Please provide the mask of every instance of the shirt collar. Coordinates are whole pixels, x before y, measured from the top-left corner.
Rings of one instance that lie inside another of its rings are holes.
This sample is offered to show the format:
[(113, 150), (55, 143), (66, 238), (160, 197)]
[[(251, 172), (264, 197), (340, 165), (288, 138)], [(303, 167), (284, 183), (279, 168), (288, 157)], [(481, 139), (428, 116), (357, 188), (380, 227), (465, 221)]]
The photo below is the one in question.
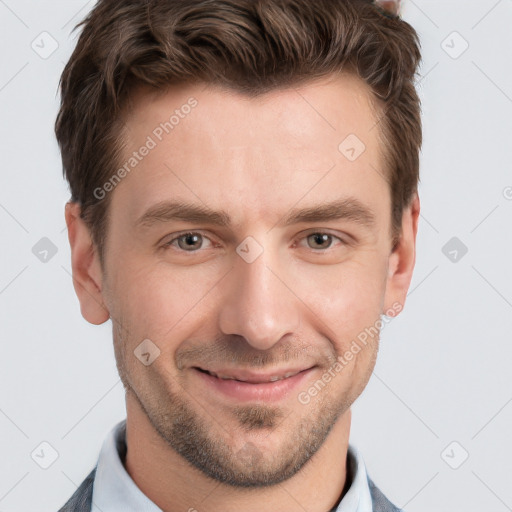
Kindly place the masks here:
[[(126, 453), (125, 437), (126, 433), (126, 418), (115, 425), (104, 440), (99, 457), (94, 481), (91, 512), (115, 512), (121, 510), (125, 512), (163, 512), (139, 488), (127, 472), (123, 464)], [(332, 512), (372, 512), (372, 503), (365, 464), (361, 455), (355, 446), (349, 444), (347, 455), (347, 477), (352, 479), (350, 487), (341, 501)]]
[(367, 473), (364, 461), (360, 452), (355, 446), (349, 443), (347, 454), (347, 478), (351, 478), (351, 483), (350, 487), (334, 512), (372, 512), (373, 509)]
[(128, 512), (163, 512), (139, 488), (127, 472), (123, 464), (126, 454), (126, 445), (125, 441), (126, 429), (126, 419), (116, 424), (114, 428), (110, 431), (103, 443), (99, 457), (94, 481), (91, 512), (115, 512), (119, 511)]

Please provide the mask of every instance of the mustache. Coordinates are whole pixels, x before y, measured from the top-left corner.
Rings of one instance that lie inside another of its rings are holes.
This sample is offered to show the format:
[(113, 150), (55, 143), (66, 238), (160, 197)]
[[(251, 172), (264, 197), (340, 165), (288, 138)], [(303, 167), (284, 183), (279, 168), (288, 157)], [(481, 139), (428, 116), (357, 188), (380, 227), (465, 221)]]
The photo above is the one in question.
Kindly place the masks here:
[(305, 365), (322, 365), (331, 366), (337, 359), (332, 343), (325, 343), (321, 345), (313, 345), (300, 337), (284, 338), (267, 350), (261, 350), (253, 348), (242, 336), (234, 335), (222, 335), (211, 340), (202, 342), (194, 341), (187, 341), (175, 352), (175, 361), (177, 368), (181, 370), (186, 367), (198, 366), (204, 368), (222, 363), (228, 366), (248, 368), (255, 368), (279, 366), (280, 363), (298, 362)]

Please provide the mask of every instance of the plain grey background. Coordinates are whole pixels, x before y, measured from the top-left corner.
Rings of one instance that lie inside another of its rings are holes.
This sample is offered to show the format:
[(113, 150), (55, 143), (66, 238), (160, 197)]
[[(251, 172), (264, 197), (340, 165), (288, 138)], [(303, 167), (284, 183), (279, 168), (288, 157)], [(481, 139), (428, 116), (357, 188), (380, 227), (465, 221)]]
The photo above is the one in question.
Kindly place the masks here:
[[(423, 104), (424, 142), (422, 153), (420, 194), (422, 208), (418, 238), (416, 268), (404, 311), (383, 330), (378, 364), (368, 386), (353, 408), (351, 442), (361, 450), (371, 477), (395, 503), (410, 512), (502, 512), (512, 509), (512, 380), (510, 368), (512, 359), (512, 140), (512, 0), (450, 1), (404, 0), (403, 17), (419, 31), (424, 55), (418, 85)], [(123, 389), (115, 368), (110, 325), (90, 326), (81, 316), (70, 275), (70, 256), (63, 207), (69, 196), (52, 127), (58, 107), (57, 82), (76, 41), (70, 30), (92, 7), (95, 1), (0, 0), (0, 111), (1, 115), (0, 262), (1, 389), (0, 394), (0, 512), (57, 511), (95, 465), (105, 435), (125, 414)], [(40, 248), (51, 249), (43, 257)]]

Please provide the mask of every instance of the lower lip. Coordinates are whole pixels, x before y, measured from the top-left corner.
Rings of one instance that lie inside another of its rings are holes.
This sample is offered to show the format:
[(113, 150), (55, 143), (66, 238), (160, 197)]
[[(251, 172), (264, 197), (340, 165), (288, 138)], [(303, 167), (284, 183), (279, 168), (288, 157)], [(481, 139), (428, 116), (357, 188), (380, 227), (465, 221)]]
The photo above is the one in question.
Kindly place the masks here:
[(244, 401), (277, 401), (287, 397), (304, 380), (308, 377), (313, 368), (305, 370), (291, 377), (273, 382), (257, 383), (251, 383), (239, 381), (231, 379), (221, 379), (207, 373), (194, 368), (194, 370), (203, 380), (209, 388), (212, 388), (229, 397)]

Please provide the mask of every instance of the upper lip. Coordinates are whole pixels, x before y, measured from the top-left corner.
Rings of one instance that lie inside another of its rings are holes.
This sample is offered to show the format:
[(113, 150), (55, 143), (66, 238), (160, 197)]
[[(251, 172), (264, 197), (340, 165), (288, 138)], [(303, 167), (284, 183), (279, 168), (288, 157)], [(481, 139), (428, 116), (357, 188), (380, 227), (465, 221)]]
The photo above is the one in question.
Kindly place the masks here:
[(195, 367), (200, 370), (205, 371), (218, 377), (226, 379), (232, 379), (249, 382), (250, 383), (261, 383), (270, 382), (293, 376), (293, 375), (309, 369), (312, 367), (302, 367), (296, 367), (276, 369), (263, 372), (253, 372), (241, 369), (215, 368), (209, 368)]

